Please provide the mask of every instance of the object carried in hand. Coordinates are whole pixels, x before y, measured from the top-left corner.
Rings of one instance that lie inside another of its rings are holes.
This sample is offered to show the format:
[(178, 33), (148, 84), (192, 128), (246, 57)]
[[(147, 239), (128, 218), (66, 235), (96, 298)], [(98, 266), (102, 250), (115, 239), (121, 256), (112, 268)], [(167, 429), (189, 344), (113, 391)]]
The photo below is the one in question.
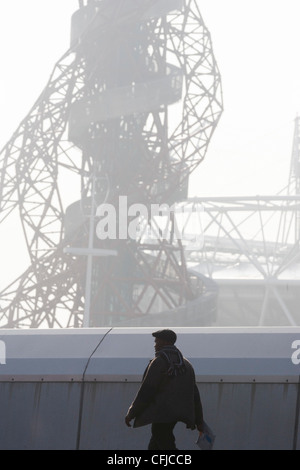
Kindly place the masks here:
[(203, 429), (203, 433), (201, 437), (200, 434), (196, 442), (196, 443), (201, 450), (212, 450), (216, 436), (212, 430), (207, 424), (204, 420)]

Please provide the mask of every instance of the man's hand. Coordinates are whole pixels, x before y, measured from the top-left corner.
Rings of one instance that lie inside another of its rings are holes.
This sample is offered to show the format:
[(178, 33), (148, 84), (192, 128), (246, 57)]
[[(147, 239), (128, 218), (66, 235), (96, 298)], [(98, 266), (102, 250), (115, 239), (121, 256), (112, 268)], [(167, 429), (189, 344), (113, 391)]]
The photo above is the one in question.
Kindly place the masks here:
[(125, 420), (125, 424), (129, 427), (131, 427), (130, 421), (133, 419), (128, 415), (126, 415)]
[(204, 434), (203, 430), (203, 426), (201, 425), (197, 425), (197, 429), (199, 433), (199, 436), (202, 438)]

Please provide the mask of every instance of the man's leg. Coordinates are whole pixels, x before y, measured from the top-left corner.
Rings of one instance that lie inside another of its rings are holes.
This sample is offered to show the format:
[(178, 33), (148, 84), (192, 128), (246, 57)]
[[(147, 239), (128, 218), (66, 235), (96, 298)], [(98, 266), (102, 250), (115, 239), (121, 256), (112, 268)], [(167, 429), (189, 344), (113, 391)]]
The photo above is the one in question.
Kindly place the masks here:
[(151, 428), (152, 434), (148, 447), (148, 450), (175, 450), (176, 448), (175, 441), (175, 437), (173, 433), (173, 430), (177, 422), (171, 423), (153, 423)]

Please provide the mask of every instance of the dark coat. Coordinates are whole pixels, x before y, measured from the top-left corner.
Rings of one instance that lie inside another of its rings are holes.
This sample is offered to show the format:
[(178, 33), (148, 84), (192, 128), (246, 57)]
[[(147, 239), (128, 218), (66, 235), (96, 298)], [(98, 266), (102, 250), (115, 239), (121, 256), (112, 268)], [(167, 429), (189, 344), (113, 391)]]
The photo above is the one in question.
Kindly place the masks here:
[(188, 360), (184, 358), (184, 362), (186, 367), (186, 374), (172, 377), (167, 375), (168, 364), (166, 360), (160, 356), (152, 360), (145, 371), (142, 383), (138, 392), (127, 413), (131, 419), (135, 418), (134, 427), (140, 427), (151, 423), (182, 422), (192, 429), (197, 425), (202, 425), (203, 421), (202, 406), (199, 392), (196, 383), (194, 369)]

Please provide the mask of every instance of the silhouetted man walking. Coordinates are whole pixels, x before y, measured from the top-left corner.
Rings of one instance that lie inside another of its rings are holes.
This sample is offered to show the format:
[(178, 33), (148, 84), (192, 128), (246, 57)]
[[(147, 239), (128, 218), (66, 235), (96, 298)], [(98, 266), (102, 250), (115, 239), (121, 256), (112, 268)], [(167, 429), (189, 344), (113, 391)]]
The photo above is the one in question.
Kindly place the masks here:
[(151, 333), (155, 338), (155, 357), (149, 364), (144, 373), (143, 380), (139, 390), (125, 417), (125, 423), (129, 426), (132, 419), (134, 419), (134, 427), (138, 427), (151, 424), (152, 435), (147, 450), (172, 450), (176, 448), (173, 430), (177, 422), (182, 422), (192, 429), (197, 428), (201, 434), (203, 430), (203, 415), (200, 395), (196, 383), (194, 370), (190, 362), (186, 359), (175, 345), (177, 338), (175, 331), (165, 329)]

